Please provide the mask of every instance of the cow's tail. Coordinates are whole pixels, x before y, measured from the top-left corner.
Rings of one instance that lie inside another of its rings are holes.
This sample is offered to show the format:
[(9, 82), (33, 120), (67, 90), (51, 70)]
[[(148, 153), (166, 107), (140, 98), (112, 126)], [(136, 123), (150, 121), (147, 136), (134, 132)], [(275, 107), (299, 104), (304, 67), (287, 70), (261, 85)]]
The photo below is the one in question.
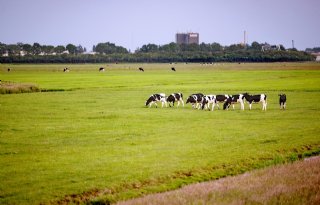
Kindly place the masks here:
[(183, 101), (183, 94), (181, 92), (181, 98)]

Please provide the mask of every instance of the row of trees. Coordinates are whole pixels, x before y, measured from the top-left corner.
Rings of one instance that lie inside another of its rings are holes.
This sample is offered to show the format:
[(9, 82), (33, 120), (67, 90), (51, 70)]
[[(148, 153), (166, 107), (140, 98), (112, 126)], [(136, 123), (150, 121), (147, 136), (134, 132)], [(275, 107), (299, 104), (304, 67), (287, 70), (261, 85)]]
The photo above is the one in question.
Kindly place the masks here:
[(71, 44), (66, 45), (66, 46), (61, 45), (55, 46), (57, 47), (50, 45), (41, 45), (38, 43), (34, 43), (33, 45), (29, 44), (20, 43), (7, 45), (0, 42), (0, 55), (2, 56), (7, 55), (5, 56), (30, 55), (53, 55), (66, 53), (69, 54), (80, 54), (86, 52), (86, 48), (79, 45), (78, 46)]
[[(159, 46), (155, 44), (150, 44), (144, 45), (140, 48), (136, 50), (136, 53), (145, 53), (168, 52), (172, 53), (191, 52), (206, 52), (217, 53), (225, 51), (226, 52), (247, 51), (261, 51), (263, 46), (267, 44), (268, 43), (261, 44), (257, 42), (253, 42), (251, 45), (235, 44), (233, 44), (229, 46), (223, 46), (218, 43), (206, 44), (207, 43), (195, 44), (189, 44), (191, 45), (183, 44), (179, 45), (179, 44), (172, 43), (163, 45), (164, 46)], [(280, 50), (286, 50), (283, 45), (280, 45)]]
[[(259, 42), (254, 42), (250, 45), (235, 44), (228, 46), (223, 46), (218, 43), (207, 44), (203, 43), (199, 45), (195, 44), (190, 45), (171, 43), (160, 46), (155, 44), (147, 44), (137, 49), (134, 53), (130, 53), (126, 48), (108, 42), (106, 43), (100, 43), (93, 47), (93, 51), (97, 54), (92, 55), (82, 53), (87, 50), (80, 45), (76, 46), (69, 44), (66, 47), (60, 46), (55, 47), (51, 46), (42, 46), (35, 43), (33, 46), (24, 46), (27, 44), (19, 44), (20, 48), (28, 48), (25, 50), (31, 54), (23, 56), (19, 55), (10, 55), (6, 57), (2, 56), (0, 58), (0, 63), (101, 63), (124, 62), (222, 62), (273, 62), (296, 61), (307, 61), (314, 60), (315, 57), (306, 52), (298, 51), (295, 49), (285, 49), (281, 44), (278, 50), (272, 50), (262, 51), (262, 46), (266, 45), (257, 43)], [(57, 55), (39, 55), (39, 52), (43, 52), (47, 50), (45, 49), (57, 51)], [(70, 54), (63, 54), (63, 49), (67, 50)], [(5, 44), (0, 44), (1, 46)]]
[(319, 53), (320, 51), (320, 47), (316, 47), (312, 48), (308, 48), (307, 47), (306, 52), (311, 53)]

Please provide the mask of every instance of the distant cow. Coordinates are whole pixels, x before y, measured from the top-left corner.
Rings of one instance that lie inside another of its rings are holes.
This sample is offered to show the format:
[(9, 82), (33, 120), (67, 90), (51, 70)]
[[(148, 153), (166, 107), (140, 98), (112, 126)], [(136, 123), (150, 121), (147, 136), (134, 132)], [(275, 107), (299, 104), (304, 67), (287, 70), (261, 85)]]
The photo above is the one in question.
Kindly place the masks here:
[(9, 68), (6, 70), (9, 72), (12, 70)]
[(206, 95), (202, 97), (202, 103), (201, 101), (202, 107), (200, 108), (205, 109), (206, 109), (210, 110), (210, 105), (211, 103), (211, 111), (213, 111), (216, 103), (217, 103), (216, 99), (216, 95)]
[(249, 108), (251, 111), (252, 105), (252, 103), (257, 103), (261, 102), (263, 106), (262, 105), (262, 110), (266, 110), (267, 106), (267, 96), (265, 94), (255, 95), (249, 95), (248, 93), (244, 93), (246, 94), (243, 94), (245, 98), (246, 101), (249, 102)]
[(198, 94), (193, 94), (189, 96), (186, 102), (186, 104), (190, 103), (192, 104), (192, 108), (196, 108), (200, 109), (201, 107), (202, 96), (203, 98), (204, 94), (200, 93), (196, 93)]
[(174, 67), (171, 68), (172, 71), (176, 71)]
[(222, 95), (216, 95), (216, 105), (218, 108), (219, 110), (220, 108), (219, 103), (223, 103), (227, 101), (227, 100), (230, 96), (226, 94)]
[(139, 71), (145, 72), (143, 71), (145, 70), (141, 67), (139, 67)]
[(99, 72), (104, 72), (106, 70), (102, 67), (100, 67), (99, 70)]
[(167, 101), (170, 107), (171, 107), (171, 103), (174, 108), (174, 104), (177, 100), (178, 104), (177, 107), (179, 107), (180, 103), (183, 105), (184, 108), (183, 94), (181, 93), (172, 93), (172, 94), (168, 96)]
[(234, 111), (234, 104), (239, 103), (240, 103), (241, 110), (244, 110), (244, 95), (242, 94), (238, 94), (240, 95), (233, 95), (229, 96), (229, 97), (224, 104), (223, 107), (224, 110), (228, 109), (232, 103), (233, 109)]
[(164, 93), (159, 93), (161, 94), (154, 94), (149, 97), (145, 104), (146, 106), (150, 105), (148, 106), (151, 107), (153, 103), (154, 104), (156, 105), (157, 108), (157, 102), (161, 101), (160, 102), (162, 103), (162, 108), (165, 105), (167, 108), (166, 97)]
[(68, 68), (64, 68), (63, 72), (69, 72), (70, 70)]
[(281, 109), (285, 110), (286, 108), (286, 95), (284, 94), (279, 94), (279, 99), (280, 109)]

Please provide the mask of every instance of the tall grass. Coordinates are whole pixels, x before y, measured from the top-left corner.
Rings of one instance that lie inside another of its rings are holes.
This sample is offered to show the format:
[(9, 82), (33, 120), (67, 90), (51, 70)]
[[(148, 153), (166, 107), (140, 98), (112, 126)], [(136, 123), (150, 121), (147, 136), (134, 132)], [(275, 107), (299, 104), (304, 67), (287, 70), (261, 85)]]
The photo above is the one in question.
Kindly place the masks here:
[[(144, 64), (145, 73), (139, 72), (137, 64), (119, 64), (106, 66), (106, 73), (98, 72), (99, 65), (10, 65), (12, 72), (0, 72), (1, 81), (31, 82), (46, 90), (70, 90), (66, 92), (42, 92), (0, 96), (0, 186), (0, 204), (17, 204), (54, 203), (71, 201), (76, 202), (103, 202), (107, 203), (139, 196), (143, 194), (164, 191), (177, 188), (190, 183), (209, 180), (240, 173), (252, 169), (294, 160), (318, 153), (320, 149), (319, 132), (320, 105), (314, 102), (320, 101), (320, 72), (319, 64), (228, 64), (206, 67), (196, 64), (177, 64), (175, 73), (170, 70), (171, 65), (161, 64)], [(234, 111), (217, 110), (213, 112), (193, 110), (189, 104), (182, 108), (147, 108), (143, 105), (151, 93), (162, 92), (169, 94), (173, 92), (182, 92), (185, 97), (195, 92), (210, 94), (228, 93), (233, 94), (246, 91), (252, 93), (266, 93), (268, 97), (268, 107), (266, 112), (261, 111), (261, 105), (254, 104), (250, 112), (246, 103), (244, 111), (239, 111), (239, 104)], [(286, 92), (288, 100), (287, 111), (280, 111), (278, 101), (278, 92)], [(63, 67), (69, 67), (71, 71), (67, 73), (62, 72)], [(0, 70), (5, 70), (6, 65), (0, 65)]]
[(319, 179), (320, 173), (320, 157), (307, 160), (296, 162), (292, 164), (280, 165), (265, 169), (251, 172), (239, 176), (229, 177), (215, 181), (186, 186), (179, 190), (158, 194), (151, 195), (141, 198), (118, 203), (118, 205), (133, 205), (137, 204), (142, 205), (164, 205), (169, 204), (173, 205), (200, 204), (233, 204), (237, 205), (248, 204), (320, 204), (320, 183)]
[(27, 83), (21, 83), (7, 82), (5, 81), (0, 83), (0, 94), (13, 94), (22, 93), (39, 92), (40, 90), (40, 88), (37, 88), (39, 87), (33, 84)]

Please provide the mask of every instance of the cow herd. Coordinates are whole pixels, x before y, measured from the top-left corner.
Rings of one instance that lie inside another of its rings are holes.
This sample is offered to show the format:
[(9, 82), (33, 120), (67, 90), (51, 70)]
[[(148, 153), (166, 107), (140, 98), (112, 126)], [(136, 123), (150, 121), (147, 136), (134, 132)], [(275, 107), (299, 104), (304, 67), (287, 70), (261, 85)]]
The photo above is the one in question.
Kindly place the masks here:
[[(235, 104), (240, 103), (240, 109), (244, 111), (245, 107), (244, 104), (247, 103), (249, 104), (249, 110), (252, 110), (252, 103), (262, 103), (262, 110), (267, 111), (267, 94), (250, 95), (249, 93), (245, 93), (233, 95), (229, 95), (225, 94), (221, 95), (215, 95), (211, 94), (209, 95), (205, 95), (201, 93), (197, 93), (189, 96), (186, 101), (186, 104), (190, 103), (194, 109), (205, 109), (213, 111), (216, 106), (219, 110), (220, 108), (219, 103), (223, 104), (223, 109), (228, 110), (232, 104), (233, 110)], [(181, 103), (184, 108), (183, 93), (171, 93), (168, 97), (163, 93), (159, 93), (157, 94), (152, 94), (146, 101), (145, 105), (150, 107), (153, 105), (158, 106), (157, 103), (161, 101), (162, 107), (169, 107), (167, 106), (174, 107), (175, 102), (177, 102), (177, 107), (179, 107)], [(286, 109), (286, 94), (279, 94), (279, 99), (280, 109)]]

